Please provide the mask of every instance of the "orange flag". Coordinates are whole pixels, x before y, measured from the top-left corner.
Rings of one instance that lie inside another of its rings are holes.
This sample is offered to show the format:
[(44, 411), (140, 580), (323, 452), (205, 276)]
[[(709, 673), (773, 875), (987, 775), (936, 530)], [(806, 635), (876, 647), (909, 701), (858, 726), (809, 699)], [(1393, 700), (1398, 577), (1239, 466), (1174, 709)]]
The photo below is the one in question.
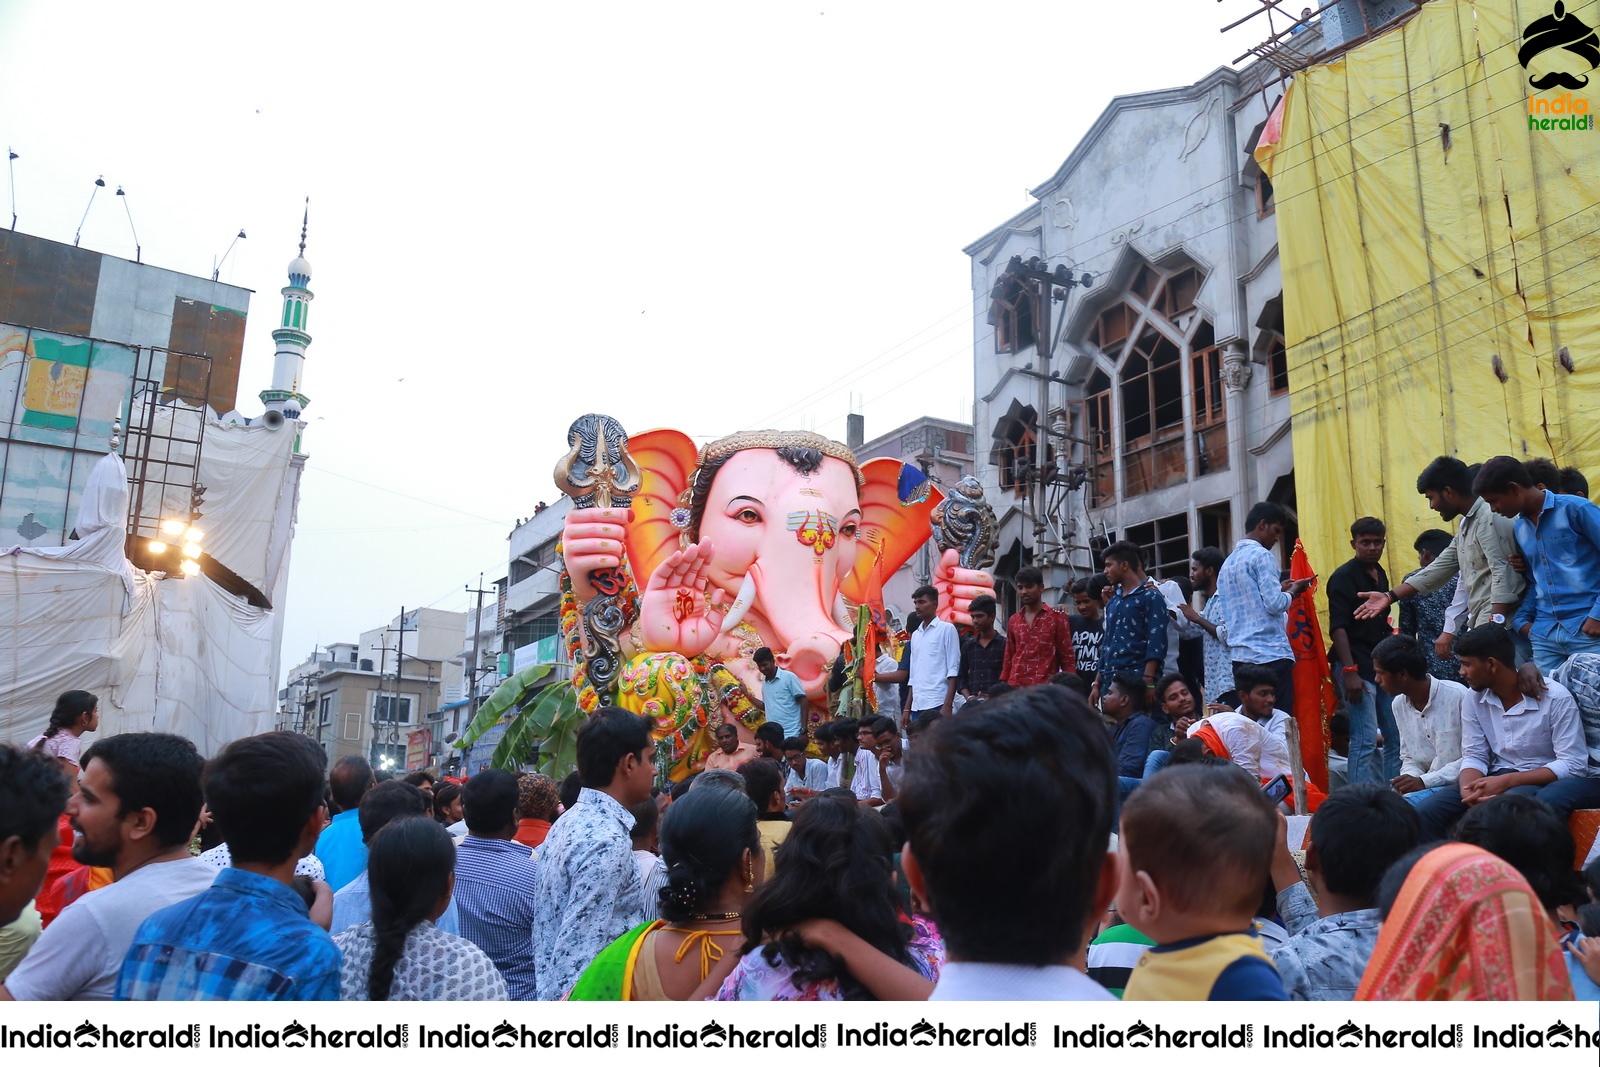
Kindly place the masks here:
[[(1287, 632), (1294, 655), (1294, 708), (1288, 709), (1296, 720), (1300, 732), (1302, 762), (1307, 778), (1325, 792), (1328, 787), (1327, 760), (1328, 724), (1337, 704), (1314, 598), (1317, 586), (1314, 582), (1307, 590), (1292, 600), (1287, 613)], [(1293, 580), (1315, 577), (1301, 541), (1297, 537), (1291, 560), (1290, 575)]]

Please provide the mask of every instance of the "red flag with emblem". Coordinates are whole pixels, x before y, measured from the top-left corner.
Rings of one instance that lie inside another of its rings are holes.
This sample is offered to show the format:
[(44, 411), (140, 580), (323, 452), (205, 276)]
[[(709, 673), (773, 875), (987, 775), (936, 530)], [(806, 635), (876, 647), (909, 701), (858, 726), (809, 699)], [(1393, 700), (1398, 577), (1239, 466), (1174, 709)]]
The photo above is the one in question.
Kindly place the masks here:
[[(1307, 779), (1324, 791), (1328, 788), (1327, 750), (1328, 746), (1328, 724), (1338, 702), (1329, 671), (1327, 657), (1314, 597), (1317, 586), (1314, 581), (1305, 591), (1291, 601), (1287, 614), (1287, 632), (1293, 652), (1294, 708), (1288, 709), (1296, 719), (1301, 739), (1301, 758)], [(1292, 580), (1316, 577), (1301, 541), (1297, 537), (1291, 559), (1290, 574)]]

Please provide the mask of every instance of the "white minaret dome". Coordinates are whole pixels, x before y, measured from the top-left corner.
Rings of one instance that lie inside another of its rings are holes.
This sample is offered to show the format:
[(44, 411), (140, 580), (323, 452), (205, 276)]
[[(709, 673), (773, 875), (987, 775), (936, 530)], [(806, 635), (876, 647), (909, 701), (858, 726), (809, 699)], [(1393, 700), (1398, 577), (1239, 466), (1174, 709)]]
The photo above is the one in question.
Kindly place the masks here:
[[(308, 287), (311, 275), (311, 265), (304, 255), (309, 213), (308, 206), (303, 221), (298, 255), (288, 264), (289, 285), (282, 290), (283, 304), (279, 325), (272, 333), (276, 346), (272, 386), (259, 394), (266, 409), (262, 423), (273, 429), (281, 428), (289, 420), (299, 420), (309, 400), (300, 390), (307, 349), (312, 340), (307, 327), (309, 304), (315, 298)], [(298, 429), (294, 448), (299, 449)]]

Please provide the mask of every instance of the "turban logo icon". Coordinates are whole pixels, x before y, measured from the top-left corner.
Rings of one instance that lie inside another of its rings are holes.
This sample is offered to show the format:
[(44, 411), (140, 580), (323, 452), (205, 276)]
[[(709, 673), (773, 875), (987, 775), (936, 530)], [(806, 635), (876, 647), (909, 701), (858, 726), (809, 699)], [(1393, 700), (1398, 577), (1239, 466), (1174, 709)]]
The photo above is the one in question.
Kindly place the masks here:
[[(1583, 68), (1585, 72), (1600, 65), (1600, 38), (1593, 29), (1565, 10), (1565, 4), (1558, 0), (1551, 14), (1535, 20), (1524, 30), (1517, 60), (1527, 70), (1531, 61), (1546, 52), (1559, 49), (1584, 61), (1587, 65)], [(1581, 89), (1588, 84), (1587, 73), (1576, 74), (1557, 69), (1529, 79), (1531, 85), (1540, 91), (1554, 88)], [(1567, 56), (1559, 56), (1557, 60), (1566, 61)]]

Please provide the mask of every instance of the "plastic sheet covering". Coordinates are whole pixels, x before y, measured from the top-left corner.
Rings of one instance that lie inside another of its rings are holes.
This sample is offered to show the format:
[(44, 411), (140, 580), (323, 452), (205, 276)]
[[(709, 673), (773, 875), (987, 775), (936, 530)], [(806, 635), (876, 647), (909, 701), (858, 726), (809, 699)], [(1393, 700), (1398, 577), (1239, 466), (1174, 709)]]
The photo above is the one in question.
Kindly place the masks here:
[[(1517, 57), (1525, 26), (1553, 11), (1543, 0), (1431, 0), (1400, 26), (1332, 61), (1298, 74), (1255, 155), (1273, 182), (1282, 270), (1301, 537), (1324, 573), (1350, 557), (1348, 526), (1358, 515), (1377, 515), (1389, 523), (1388, 573), (1395, 582), (1417, 565), (1412, 543), (1421, 529), (1444, 525), (1415, 490), (1415, 477), (1435, 455), (1454, 453), (1471, 464), (1493, 455), (1548, 456), (1600, 476), (1600, 288), (1593, 280), (1600, 240), (1600, 130), (1529, 130), (1530, 101), (1582, 98), (1591, 113), (1600, 109), (1600, 75), (1584, 90), (1535, 91), (1528, 76), (1563, 57), (1553, 52), (1523, 69)], [(1568, 5), (1594, 23), (1593, 5)]]
[(271, 729), (274, 722), (276, 642), (274, 613), (257, 610), (204, 578), (166, 579), (137, 570), (125, 558), (123, 524), (129, 490), (121, 458), (113, 454), (100, 459), (91, 473), (76, 525), (83, 539), (60, 548), (16, 548), (0, 550), (0, 740), (23, 744), (42, 731), (59, 692), (82, 688), (101, 696), (101, 736), (131, 730), (163, 730), (187, 735), (208, 755), (232, 738)]
[(198, 477), (206, 489), (199, 526), (205, 531), (205, 551), (270, 597), (287, 545), (274, 543), (273, 535), (286, 492), (291, 492), (288, 465), (295, 436), (292, 428), (271, 429), (261, 425), (224, 425), (212, 420), (206, 427)]

